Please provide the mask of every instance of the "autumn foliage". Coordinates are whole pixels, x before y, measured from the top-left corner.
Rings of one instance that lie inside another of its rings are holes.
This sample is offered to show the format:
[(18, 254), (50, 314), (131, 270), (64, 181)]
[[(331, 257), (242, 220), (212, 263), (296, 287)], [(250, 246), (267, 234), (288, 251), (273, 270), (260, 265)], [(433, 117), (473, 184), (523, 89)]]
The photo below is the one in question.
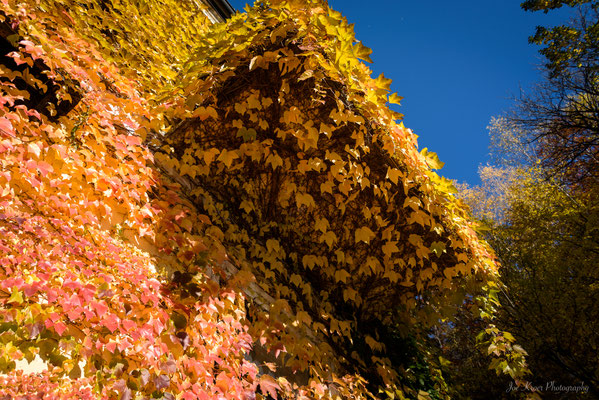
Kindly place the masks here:
[[(3, 1), (1, 7), (7, 39), (14, 47), (0, 77), (0, 339), (0, 397), (202, 399), (306, 396), (310, 398), (446, 396), (446, 385), (434, 361), (419, 347), (431, 326), (449, 321), (466, 296), (479, 299), (483, 317), (490, 321), (493, 303), (486, 300), (496, 274), (495, 261), (454, 195), (450, 183), (430, 169), (441, 166), (434, 153), (418, 152), (414, 135), (385, 104), (399, 101), (384, 76), (373, 80), (366, 64), (370, 51), (357, 41), (345, 19), (321, 1), (265, 1), (221, 24), (212, 25), (202, 12), (204, 5), (193, 1)], [(491, 326), (486, 329), (502, 369), (517, 377), (524, 369), (522, 354), (513, 351), (510, 338)], [(40, 358), (49, 368), (41, 374), (18, 371), (16, 362)], [(408, 366), (415, 356), (426, 366), (427, 385)], [(36, 108), (31, 98), (50, 89), (54, 100)]]

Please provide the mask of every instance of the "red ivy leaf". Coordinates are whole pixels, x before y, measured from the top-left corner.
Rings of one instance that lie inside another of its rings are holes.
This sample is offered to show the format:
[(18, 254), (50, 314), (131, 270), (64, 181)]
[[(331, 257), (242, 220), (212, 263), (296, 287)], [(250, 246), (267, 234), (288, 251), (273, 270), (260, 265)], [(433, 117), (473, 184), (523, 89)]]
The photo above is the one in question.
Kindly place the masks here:
[(261, 375), (259, 383), (261, 392), (264, 394), (268, 394), (276, 400), (277, 398), (277, 392), (280, 388), (274, 379), (274, 378), (269, 375)]
[(67, 327), (64, 323), (59, 321), (59, 322), (54, 323), (53, 330), (54, 328), (55, 332), (62, 336)]

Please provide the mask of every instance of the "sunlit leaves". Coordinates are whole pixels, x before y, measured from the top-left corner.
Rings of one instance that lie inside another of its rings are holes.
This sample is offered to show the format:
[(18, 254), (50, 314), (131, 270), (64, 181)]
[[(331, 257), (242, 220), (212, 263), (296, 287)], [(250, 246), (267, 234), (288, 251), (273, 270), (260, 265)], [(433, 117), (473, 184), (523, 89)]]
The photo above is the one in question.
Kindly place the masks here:
[(358, 42), (354, 47), (353, 53), (356, 58), (372, 63), (372, 61), (370, 57), (370, 54), (372, 54), (372, 50), (365, 46), (360, 42)]
[[(411, 324), (421, 317), (414, 311), (422, 298), (451, 289), (455, 281), (470, 272), (455, 269), (457, 252), (474, 258), (480, 246), (459, 206), (455, 203), (442, 179), (429, 170), (441, 164), (433, 155), (418, 153), (414, 134), (396, 121), (400, 116), (385, 107), (388, 102), (399, 104), (400, 96), (389, 93), (391, 81), (383, 75), (374, 80), (358, 58), (368, 60), (369, 50), (354, 39), (353, 29), (340, 14), (314, 3), (310, 11), (289, 2), (278, 2), (266, 11), (257, 7), (247, 14), (256, 26), (250, 26), (245, 19), (232, 19), (227, 28), (228, 41), (240, 44), (227, 54), (208, 46), (203, 51), (210, 58), (198, 61), (182, 78), (191, 87), (204, 87), (211, 92), (203, 98), (202, 106), (215, 108), (220, 120), (203, 119), (179, 111), (190, 105), (189, 101), (176, 103), (164, 112), (168, 119), (184, 118), (160, 151), (178, 154), (178, 162), (167, 162), (180, 175), (207, 163), (211, 168), (200, 168), (188, 192), (197, 207), (220, 227), (226, 247), (235, 250), (236, 259), (250, 263), (258, 287), (265, 292), (266, 301), (252, 291), (253, 311), (259, 321), (269, 321), (250, 328), (261, 337), (260, 344), (278, 356), (285, 351), (291, 366), (308, 371), (315, 380), (327, 375), (318, 365), (333, 362), (330, 349), (314, 352), (311, 347), (329, 341), (344, 347), (357, 342), (362, 332), (354, 332), (352, 318), (382, 320), (386, 312), (400, 304), (406, 305), (403, 323)], [(383, 360), (374, 380), (390, 386), (393, 367)], [(354, 348), (348, 351), (359, 365), (367, 365), (371, 360)], [(435, 324), (435, 312), (429, 307), (423, 320), (427, 324)], [(373, 342), (373, 350), (382, 353), (386, 347)], [(212, 65), (228, 65), (226, 70), (215, 71)], [(315, 331), (303, 331), (302, 325), (311, 325)], [(345, 314), (338, 314), (339, 304), (344, 304)], [(301, 331), (281, 329), (290, 325)], [(306, 334), (312, 344), (306, 347)]]
[[(369, 61), (370, 50), (355, 40), (353, 29), (341, 15), (317, 1), (270, 2), (201, 33), (206, 23), (200, 4), (150, 1), (135, 5), (117, 1), (109, 11), (93, 0), (66, 13), (49, 3), (45, 11), (26, 4), (23, 27), (41, 47), (25, 45), (24, 60), (40, 56), (55, 71), (71, 73), (84, 94), (80, 106), (56, 124), (15, 109), (16, 92), (4, 103), (0, 123), (3, 173), (0, 178), (2, 244), (11, 255), (6, 262), (16, 280), (3, 280), (2, 317), (16, 321), (19, 336), (34, 322), (59, 344), (42, 344), (44, 357), (74, 377), (83, 375), (101, 395), (124, 398), (181, 394), (182, 398), (276, 396), (324, 396), (333, 393), (365, 398), (381, 387), (402, 392), (397, 373), (406, 367), (394, 364), (385, 352), (392, 347), (382, 330), (434, 324), (440, 315), (432, 308), (468, 269), (457, 269), (458, 260), (493, 267), (460, 207), (431, 168), (439, 165), (438, 158), (417, 152), (415, 137), (385, 105), (401, 100), (396, 94), (389, 95), (391, 81), (382, 75), (375, 80), (362, 60)], [(287, 368), (310, 376), (306, 384), (292, 383), (282, 375), (273, 378), (247, 359), (250, 345), (259, 346)], [(61, 39), (35, 28), (55, 25)], [(154, 19), (169, 26), (158, 32), (148, 22)], [(16, 16), (16, 6), (10, 1), (4, 11)], [(132, 17), (100, 18), (105, 13)], [(49, 310), (34, 307), (44, 301)]]
[(440, 169), (443, 167), (444, 163), (440, 161), (437, 154), (433, 152), (428, 151), (428, 150), (429, 149), (425, 148), (421, 151), (421, 153), (425, 158), (428, 165), (433, 169)]
[(277, 398), (277, 389), (279, 389), (279, 386), (273, 378), (269, 375), (263, 375), (260, 379), (259, 384), (260, 390), (261, 390), (263, 394), (267, 394), (269, 395), (276, 400)]
[(390, 95), (388, 101), (390, 102), (388, 103), (400, 105), (400, 103), (403, 98), (395, 93), (394, 93)]
[[(62, 32), (59, 36), (32, 28), (33, 40), (42, 44), (41, 48), (26, 43), (23, 52), (44, 61), (54, 72), (75, 81), (83, 97), (81, 105), (59, 123), (51, 123), (34, 111), (14, 106), (14, 93), (3, 94), (0, 144), (2, 172), (0, 179), (0, 278), (0, 323), (14, 320), (14, 329), (0, 333), (3, 339), (17, 340), (24, 347), (11, 353), (11, 359), (32, 361), (34, 353), (55, 370), (37, 376), (10, 374), (10, 386), (1, 385), (0, 396), (29, 397), (41, 386), (60, 398), (132, 398), (137, 393), (169, 396), (187, 389), (194, 399), (207, 395), (255, 392), (257, 368), (243, 359), (252, 341), (240, 321), (243, 316), (242, 301), (235, 292), (216, 286), (197, 269), (208, 261), (225, 259), (224, 248), (217, 243), (218, 228), (203, 230), (207, 216), (193, 213), (175, 191), (176, 187), (152, 168), (153, 156), (144, 143), (142, 124), (165, 126), (152, 120), (147, 103), (136, 94), (137, 83), (115, 73), (115, 67), (100, 58), (93, 45), (82, 39), (52, 14), (19, 2), (17, 13), (10, 2), (3, 4), (3, 12), (10, 16), (21, 15), (23, 33), (32, 26), (54, 26)], [(204, 163), (231, 166), (240, 156), (215, 149), (202, 155)], [(214, 386), (211, 375), (216, 362), (232, 371), (221, 378), (225, 392)], [(214, 107), (197, 107), (189, 114), (206, 122), (218, 118)], [(174, 269), (189, 269), (190, 280), (170, 286), (168, 275)], [(168, 156), (163, 158), (173, 169), (185, 164)], [(198, 168), (188, 168), (184, 175), (195, 177)], [(115, 380), (115, 373), (126, 378)], [(164, 82), (165, 75), (155, 80)]]
[(382, 73), (378, 78), (374, 80), (374, 83), (377, 88), (385, 91), (389, 91), (392, 80), (385, 77)]

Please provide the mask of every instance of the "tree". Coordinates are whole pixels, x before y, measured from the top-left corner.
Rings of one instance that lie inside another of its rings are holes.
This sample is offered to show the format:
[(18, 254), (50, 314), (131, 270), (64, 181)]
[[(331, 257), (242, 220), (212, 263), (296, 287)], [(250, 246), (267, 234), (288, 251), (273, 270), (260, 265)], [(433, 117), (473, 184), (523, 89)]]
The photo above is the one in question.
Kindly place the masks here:
[(544, 165), (546, 170), (557, 170), (559, 176), (573, 184), (596, 185), (598, 177), (599, 142), (599, 5), (596, 1), (528, 1), (523, 3), (524, 9), (536, 11), (541, 10), (545, 12), (563, 5), (576, 6), (577, 16), (568, 24), (549, 29), (542, 27), (537, 28), (536, 34), (530, 38), (532, 43), (546, 46), (540, 51), (547, 59), (546, 69), (547, 79), (530, 95), (523, 96), (520, 100), (518, 109), (511, 118), (527, 136), (530, 142), (539, 142), (535, 147), (538, 157)]
[[(518, 180), (513, 180), (508, 220), (497, 236), (496, 249), (507, 265), (504, 277), (520, 301), (513, 303), (510, 324), (520, 324), (519, 335), (529, 337), (522, 342), (531, 352), (531, 368), (542, 378), (552, 379), (562, 376), (566, 379), (588, 382), (591, 390), (597, 395), (597, 377), (595, 351), (597, 341), (594, 320), (598, 311), (596, 306), (597, 260), (599, 239), (597, 229), (597, 211), (599, 143), (598, 117), (599, 81), (599, 4), (595, 1), (525, 1), (522, 6), (528, 10), (545, 12), (564, 6), (573, 7), (577, 14), (569, 24), (552, 28), (539, 27), (530, 42), (546, 46), (540, 51), (547, 59), (546, 70), (547, 78), (532, 94), (521, 99), (517, 110), (499, 132), (524, 154), (519, 164), (512, 164)], [(537, 315), (537, 320), (531, 320), (529, 315)], [(541, 340), (551, 345), (541, 345)]]
[(545, 13), (566, 6), (575, 8), (578, 13), (575, 23), (550, 28), (538, 27), (535, 34), (529, 38), (530, 43), (547, 46), (539, 51), (546, 57), (548, 62), (546, 66), (553, 78), (564, 73), (579, 72), (581, 67), (596, 66), (598, 61), (597, 44), (599, 37), (599, 28), (597, 24), (596, 14), (599, 9), (599, 3), (595, 0), (553, 0), (549, 1), (541, 0), (527, 0), (522, 3), (522, 8), (527, 11), (541, 11)]
[(503, 306), (496, 321), (498, 327), (511, 331), (528, 352), (528, 359), (532, 374), (532, 386), (542, 385), (547, 395), (552, 395), (548, 382), (557, 382), (573, 386), (587, 385), (591, 393), (598, 396), (597, 353), (597, 291), (599, 243), (597, 190), (598, 130), (598, 18), (599, 4), (594, 1), (542, 1), (530, 0), (521, 4), (525, 10), (546, 12), (564, 6), (574, 7), (578, 14), (569, 24), (552, 28), (539, 27), (530, 42), (545, 46), (540, 52), (547, 58), (545, 80), (530, 94), (521, 96), (514, 112), (508, 118), (493, 121), (491, 128), (493, 165), (481, 169), (482, 184), (475, 188), (462, 186), (461, 194), (487, 229), (484, 234), (498, 256), (502, 285), (499, 299)]
[(599, 341), (597, 321), (599, 316), (597, 284), (598, 280), (599, 232), (597, 228), (599, 204), (594, 196), (583, 196), (569, 186), (558, 176), (547, 178), (547, 171), (537, 162), (534, 146), (530, 146), (525, 135), (503, 118), (495, 121), (491, 128), (499, 160), (506, 160), (501, 154), (510, 153), (512, 157), (498, 167), (486, 167), (481, 170), (482, 185), (476, 188), (466, 188), (462, 193), (488, 228), (485, 236), (495, 251), (501, 264), (500, 271), (505, 289), (501, 291), (500, 301), (503, 305), (497, 320), (498, 326), (513, 333), (518, 341), (527, 350), (533, 385), (546, 387), (548, 381), (573, 386), (586, 385), (595, 396), (598, 392), (597, 357), (596, 349)]
[[(209, 26), (199, 1), (13, 1), (2, 2), (10, 59), (2, 69), (0, 212), (0, 327), (1, 396), (57, 398), (159, 398), (163, 399), (341, 397), (444, 398), (448, 390), (426, 343), (431, 328), (452, 317), (468, 294), (486, 298), (485, 288), (496, 279), (496, 263), (487, 245), (476, 237), (472, 222), (451, 191), (451, 185), (430, 169), (439, 165), (434, 153), (418, 152), (414, 134), (398, 122), (385, 103), (399, 101), (384, 76), (372, 80), (366, 62), (371, 51), (356, 41), (348, 21), (320, 1), (263, 1), (226, 23)], [(524, 361), (500, 331), (489, 327), (495, 354), (517, 380), (526, 367)], [(19, 373), (15, 361), (38, 358), (50, 368), (40, 375)], [(50, 86), (53, 100), (34, 109), (27, 99), (34, 93), (44, 97)]]

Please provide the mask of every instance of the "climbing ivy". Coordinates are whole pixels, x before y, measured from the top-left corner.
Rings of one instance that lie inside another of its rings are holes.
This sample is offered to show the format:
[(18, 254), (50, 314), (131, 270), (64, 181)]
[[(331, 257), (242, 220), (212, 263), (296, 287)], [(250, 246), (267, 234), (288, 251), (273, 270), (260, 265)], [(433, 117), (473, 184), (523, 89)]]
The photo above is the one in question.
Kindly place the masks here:
[[(170, 1), (3, 1), (3, 23), (11, 29), (15, 51), (8, 54), (20, 68), (2, 70), (0, 130), (0, 283), (0, 395), (25, 396), (45, 390), (50, 398), (148, 398), (181, 399), (274, 397), (445, 397), (446, 386), (434, 360), (422, 346), (431, 327), (450, 319), (466, 295), (480, 296), (481, 308), (492, 318), (489, 286), (496, 278), (497, 267), (490, 249), (478, 239), (475, 225), (454, 195), (451, 183), (433, 171), (442, 165), (434, 153), (417, 150), (416, 136), (400, 122), (401, 116), (386, 105), (400, 101), (385, 77), (371, 78), (369, 50), (355, 39), (351, 24), (320, 0), (262, 1), (224, 23), (209, 26), (203, 3)], [(50, 80), (56, 87), (56, 107), (67, 101), (73, 107), (65, 116), (53, 110), (38, 111), (24, 104), (29, 92), (20, 89), (38, 63), (44, 70), (33, 84), (40, 91)], [(49, 367), (43, 374), (20, 372), (15, 361), (37, 359)], [(497, 346), (506, 336), (489, 327), (497, 356), (511, 353), (511, 348)], [(516, 357), (514, 378), (526, 369), (522, 358)]]

